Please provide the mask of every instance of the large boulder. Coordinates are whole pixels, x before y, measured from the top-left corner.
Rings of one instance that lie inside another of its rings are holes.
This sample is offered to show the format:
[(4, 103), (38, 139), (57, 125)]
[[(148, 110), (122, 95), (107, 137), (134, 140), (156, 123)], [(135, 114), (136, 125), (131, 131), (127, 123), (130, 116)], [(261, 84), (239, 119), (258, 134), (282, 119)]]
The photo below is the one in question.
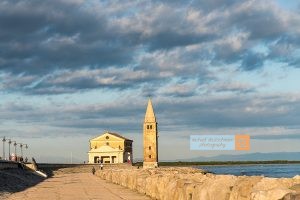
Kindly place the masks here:
[(295, 195), (296, 193), (290, 189), (276, 188), (277, 189), (266, 190), (256, 191), (251, 194), (251, 200), (280, 200), (282, 199), (289, 194), (291, 194)]

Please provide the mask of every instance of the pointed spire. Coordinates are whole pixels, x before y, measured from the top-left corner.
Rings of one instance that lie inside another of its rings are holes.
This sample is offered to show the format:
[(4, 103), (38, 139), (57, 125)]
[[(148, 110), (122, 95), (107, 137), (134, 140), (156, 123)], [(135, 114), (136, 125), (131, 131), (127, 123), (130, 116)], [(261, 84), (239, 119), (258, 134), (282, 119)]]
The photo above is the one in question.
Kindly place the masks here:
[(147, 107), (145, 117), (145, 121), (143, 122), (156, 122), (156, 118), (154, 112), (152, 104), (151, 99), (149, 98)]

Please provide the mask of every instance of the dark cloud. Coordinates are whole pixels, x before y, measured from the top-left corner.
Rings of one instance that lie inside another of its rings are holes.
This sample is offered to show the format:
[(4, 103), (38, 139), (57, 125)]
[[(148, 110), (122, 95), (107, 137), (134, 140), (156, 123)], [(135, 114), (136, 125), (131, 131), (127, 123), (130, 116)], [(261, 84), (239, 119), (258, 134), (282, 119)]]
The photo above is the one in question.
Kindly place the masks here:
[(172, 32), (168, 32), (164, 31), (166, 32), (161, 32), (154, 35), (150, 38), (147, 39), (145, 44), (148, 46), (150, 51), (152, 51), (160, 49), (170, 49), (174, 47), (191, 45), (192, 44), (196, 44), (205, 42), (211, 40), (216, 37), (215, 35), (211, 34), (187, 34), (189, 33), (181, 34)]
[[(162, 119), (170, 119), (170, 123), (189, 127), (193, 126), (198, 127), (211, 127), (215, 128), (222, 127), (257, 127), (280, 126), (291, 126), (295, 125), (299, 122), (298, 115), (299, 104), (295, 101), (291, 102), (283, 97), (277, 96), (256, 97), (251, 95), (243, 95), (242, 97), (226, 98), (196, 98), (172, 101), (172, 103), (160, 102), (158, 104)], [(168, 122), (164, 122), (164, 124), (168, 124)]]
[(231, 92), (243, 94), (254, 92), (257, 90), (252, 86), (248, 84), (240, 82), (232, 82), (226, 81), (228, 82), (219, 83), (211, 86), (207, 88), (212, 91), (223, 92)]
[(277, 38), (281, 36), (285, 33), (288, 26), (285, 22), (287, 16), (283, 16), (288, 13), (285, 13), (272, 1), (267, 2), (269, 3), (258, 1), (245, 1), (245, 3), (237, 6), (235, 11), (232, 12), (234, 13), (228, 17), (227, 25), (233, 24), (240, 29), (250, 33), (250, 39), (256, 40), (256, 39), (260, 40), (262, 39), (268, 42), (268, 40), (272, 40)]
[[(184, 98), (170, 97), (155, 97), (154, 106), (161, 130), (173, 130), (175, 125), (177, 132), (191, 130), (200, 130), (204, 128), (219, 128), (242, 127), (251, 129), (257, 127), (275, 127), (273, 126), (291, 127), (298, 126), (300, 122), (299, 117), (300, 105), (297, 97), (281, 96), (258, 96), (251, 94), (241, 96), (233, 95), (229, 97), (218, 98), (213, 96), (202, 97), (192, 96)], [(15, 123), (24, 125), (39, 126), (46, 124), (51, 127), (77, 127), (83, 129), (91, 129), (98, 128), (99, 130), (112, 129), (128, 132), (140, 129), (146, 108), (145, 98), (126, 97), (128, 98), (116, 100), (103, 104), (78, 104), (70, 103), (69, 105), (59, 104), (58, 105), (52, 104), (47, 106), (39, 105), (32, 105), (24, 103), (17, 103), (2, 104), (0, 107), (0, 121), (5, 122), (14, 119)]]
[[(297, 27), (300, 23), (300, 17), (296, 12), (283, 9), (273, 1), (246, 0), (248, 1), (225, 0), (174, 1), (145, 1), (139, 2), (101, 1), (97, 2), (69, 0), (61, 1), (39, 1), (35, 0), (21, 1), (1, 1), (0, 12), (0, 72), (6, 76), (0, 82), (0, 87), (8, 91), (20, 91), (29, 94), (58, 94), (98, 88), (123, 90), (130, 89), (140, 89), (149, 87), (154, 89), (166, 86), (179, 79), (184, 80), (193, 80), (198, 79), (200, 85), (214, 80), (216, 75), (211, 72), (212, 66), (237, 65), (241, 70), (248, 71), (262, 68), (267, 61), (282, 62), (289, 66), (299, 67), (299, 55), (295, 54), (299, 49), (300, 41)], [(168, 92), (172, 96), (183, 97), (196, 95), (195, 91), (177, 93)], [(119, 69), (119, 72), (110, 73), (110, 68)], [(94, 73), (98, 70), (105, 70), (109, 72)], [(151, 93), (155, 95), (152, 89)]]
[(101, 67), (109, 65), (125, 65), (130, 62), (133, 55), (134, 48), (125, 40), (120, 40), (120, 35), (108, 26), (106, 16), (100, 12), (94, 13), (84, 9), (82, 4), (76, 3), (69, 3), (72, 1), (6, 1), (2, 3), (0, 14), (0, 44), (1, 48), (0, 53), (0, 57), (4, 60), (0, 67), (0, 69), (17, 73), (49, 73), (56, 69), (63, 69), (70, 68), (75, 69), (87, 66), (94, 67)]
[(242, 68), (243, 69), (248, 71), (253, 70), (259, 68), (261, 68), (263, 66), (265, 58), (263, 54), (259, 53), (248, 52), (241, 56), (243, 57), (241, 66)]
[(239, 2), (238, 0), (209, 0), (211, 1), (205, 0), (191, 0), (187, 1), (177, 0), (155, 0), (154, 2), (170, 4), (175, 6), (186, 7), (194, 7), (198, 9), (201, 9), (202, 11), (209, 12), (216, 9), (222, 9), (230, 7)]

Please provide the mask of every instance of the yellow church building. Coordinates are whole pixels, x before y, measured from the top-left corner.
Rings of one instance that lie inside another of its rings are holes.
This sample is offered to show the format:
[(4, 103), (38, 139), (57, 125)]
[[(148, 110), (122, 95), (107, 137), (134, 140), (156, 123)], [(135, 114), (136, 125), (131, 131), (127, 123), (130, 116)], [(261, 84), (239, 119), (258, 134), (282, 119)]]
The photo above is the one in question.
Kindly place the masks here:
[(105, 132), (105, 133), (101, 135), (90, 140), (90, 151), (88, 152), (89, 162), (90, 163), (125, 163), (127, 162), (132, 163), (132, 157), (133, 159), (132, 150), (132, 146), (133, 140), (131, 140), (120, 135), (116, 133), (109, 132)]

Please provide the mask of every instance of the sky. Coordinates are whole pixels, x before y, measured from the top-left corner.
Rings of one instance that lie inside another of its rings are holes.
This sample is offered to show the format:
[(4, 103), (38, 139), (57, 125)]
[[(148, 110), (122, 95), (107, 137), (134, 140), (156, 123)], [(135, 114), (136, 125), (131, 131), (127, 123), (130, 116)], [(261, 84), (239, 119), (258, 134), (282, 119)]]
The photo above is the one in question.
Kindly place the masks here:
[[(115, 132), (134, 140), (134, 158), (142, 158), (142, 125), (148, 99), (151, 97), (158, 122), (159, 138), (159, 159), (163, 160), (193, 158), (199, 156), (208, 156), (257, 152), (300, 152), (300, 4), (295, 0), (243, 0), (200, 0), (196, 1), (162, 0), (144, 0), (132, 1), (104, 0), (100, 1), (84, 0), (0, 0), (0, 135), (30, 146), (25, 155), (34, 157), (41, 162), (86, 162), (89, 148), (89, 140), (107, 131)], [(250, 152), (224, 151), (190, 151), (189, 142), (190, 135), (203, 135), (217, 134), (223, 135), (242, 134), (249, 134), (251, 138), (251, 148)]]

